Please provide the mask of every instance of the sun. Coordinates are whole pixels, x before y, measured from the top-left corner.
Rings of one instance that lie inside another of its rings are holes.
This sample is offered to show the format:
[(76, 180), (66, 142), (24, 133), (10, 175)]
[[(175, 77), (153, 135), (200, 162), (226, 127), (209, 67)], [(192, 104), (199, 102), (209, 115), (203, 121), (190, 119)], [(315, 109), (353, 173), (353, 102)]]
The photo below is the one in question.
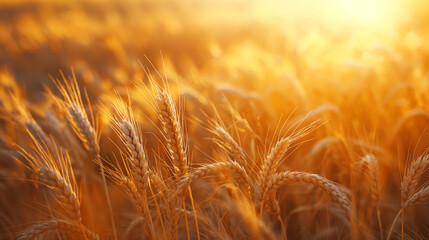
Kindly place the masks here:
[(369, 22), (376, 22), (379, 18), (383, 17), (382, 5), (382, 1), (372, 0), (343, 0), (339, 1), (340, 11), (342, 10), (345, 15), (349, 18), (354, 21)]

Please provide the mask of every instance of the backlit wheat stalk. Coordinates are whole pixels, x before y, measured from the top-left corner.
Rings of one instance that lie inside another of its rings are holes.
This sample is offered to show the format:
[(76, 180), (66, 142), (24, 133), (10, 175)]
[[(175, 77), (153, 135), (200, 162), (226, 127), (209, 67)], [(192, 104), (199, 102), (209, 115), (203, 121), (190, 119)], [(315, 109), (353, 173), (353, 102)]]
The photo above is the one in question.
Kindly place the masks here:
[(183, 176), (187, 171), (187, 166), (188, 162), (185, 149), (183, 137), (183, 132), (177, 111), (173, 101), (169, 93), (165, 90), (159, 90), (157, 94), (156, 100), (156, 104), (158, 116), (162, 124), (164, 134), (167, 141), (167, 145), (170, 155), (172, 159), (175, 172), (178, 176)]
[(233, 162), (224, 162), (216, 163), (204, 166), (195, 170), (191, 173), (187, 175), (185, 179), (181, 180), (181, 182), (178, 188), (179, 189), (183, 189), (190, 184), (198, 179), (203, 177), (214, 172), (227, 172), (231, 171), (231, 173), (235, 176), (242, 182), (250, 186), (251, 181), (249, 177), (243, 167), (241, 166), (236, 162), (232, 161)]
[(113, 98), (113, 110), (106, 109), (108, 115), (112, 122), (112, 127), (119, 137), (125, 146), (127, 155), (126, 160), (130, 162), (131, 172), (135, 181), (139, 192), (145, 192), (148, 182), (149, 170), (147, 157), (143, 145), (142, 139), (138, 125), (131, 108), (130, 104), (123, 102), (119, 97)]
[(261, 201), (263, 200), (263, 193), (268, 186), (267, 185), (269, 181), (275, 173), (278, 165), (281, 161), (285, 154), (289, 148), (291, 142), (290, 138), (284, 138), (279, 141), (276, 144), (271, 150), (270, 152), (264, 161), (260, 173), (258, 181), (260, 191), (259, 192), (258, 200)]
[(408, 204), (409, 206), (409, 201), (413, 196), (416, 192), (416, 188), (423, 173), (425, 172), (429, 165), (429, 155), (421, 155), (423, 156), (419, 156), (416, 160), (412, 162), (410, 166), (406, 171), (401, 184), (401, 205), (404, 209)]
[(429, 165), (429, 156), (426, 152), (416, 159), (412, 161), (410, 165), (406, 170), (401, 183), (401, 208), (398, 212), (392, 224), (389, 232), (388, 239), (390, 239), (393, 230), (397, 221), (398, 217), (402, 214), (402, 224), (401, 235), (403, 239), (404, 233), (404, 209), (413, 205), (416, 204), (428, 201), (429, 197), (427, 185), (419, 189), (417, 188), (420, 179), (424, 172), (428, 169)]
[(61, 93), (64, 100), (58, 100), (59, 105), (65, 110), (74, 130), (79, 137), (85, 145), (87, 149), (93, 158), (97, 158), (99, 154), (98, 136), (95, 130), (89, 121), (88, 115), (84, 110), (82, 98), (76, 78), (74, 77), (70, 80), (66, 80), (66, 77), (63, 75), (64, 82), (56, 80), (57, 87)]
[(91, 240), (100, 240), (99, 236), (91, 231), (85, 227), (70, 221), (55, 219), (56, 220), (51, 220), (35, 225), (28, 229), (24, 232), (20, 234), (17, 240), (30, 240), (37, 239), (45, 234), (49, 233), (54, 234), (58, 231), (62, 233), (68, 234), (72, 234), (74, 236), (79, 236), (79, 238)]
[(283, 185), (289, 182), (305, 182), (313, 185), (320, 188), (328, 194), (334, 202), (336, 202), (341, 208), (347, 212), (350, 210), (350, 202), (346, 191), (341, 187), (328, 180), (327, 179), (316, 174), (294, 171), (287, 171), (285, 172), (277, 173), (273, 175), (268, 183), (266, 188), (263, 193), (263, 199), (268, 196), (277, 189)]
[(79, 222), (81, 221), (80, 206), (79, 200), (77, 198), (76, 194), (68, 182), (55, 170), (51, 168), (46, 166), (42, 166), (39, 170), (39, 175), (42, 182), (51, 188), (52, 188), (55, 194), (56, 198), (59, 202), (65, 209), (70, 218)]

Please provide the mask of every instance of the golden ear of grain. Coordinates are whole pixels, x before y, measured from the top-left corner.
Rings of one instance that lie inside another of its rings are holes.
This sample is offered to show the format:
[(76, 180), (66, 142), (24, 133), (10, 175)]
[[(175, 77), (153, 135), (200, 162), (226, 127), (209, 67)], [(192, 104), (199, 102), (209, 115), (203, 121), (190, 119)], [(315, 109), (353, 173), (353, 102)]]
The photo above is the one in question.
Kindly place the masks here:
[(20, 234), (17, 238), (17, 240), (29, 240), (38, 239), (46, 233), (57, 231), (76, 236), (78, 236), (82, 239), (99, 240), (99, 236), (95, 233), (86, 228), (85, 226), (77, 224), (78, 223), (63, 220), (55, 219), (38, 224), (31, 227)]
[(167, 143), (168, 150), (173, 162), (174, 169), (176, 174), (176, 177), (180, 177), (186, 174), (188, 165), (186, 153), (184, 144), (184, 140), (181, 124), (173, 101), (169, 93), (165, 90), (159, 90), (158, 95), (156, 99), (156, 105), (160, 120), (163, 127), (163, 130)]
[(148, 183), (148, 177), (149, 173), (148, 166), (145, 153), (139, 138), (137, 134), (135, 129), (131, 123), (125, 120), (124, 119), (120, 127), (123, 135), (123, 139), (126, 144), (126, 146), (131, 155), (130, 160), (132, 166), (133, 174), (132, 172), (134, 178), (138, 184), (139, 189), (143, 192), (146, 188)]
[(99, 152), (99, 148), (97, 135), (94, 129), (90, 123), (85, 112), (75, 103), (71, 103), (67, 108), (73, 127), (75, 131), (87, 147), (89, 152), (94, 156), (98, 156)]
[(79, 200), (77, 199), (76, 194), (66, 179), (63, 178), (59, 172), (47, 166), (44, 166), (39, 169), (39, 176), (43, 183), (45, 184), (53, 190), (56, 198), (66, 211), (67, 215), (73, 220), (80, 222), (81, 221), (80, 206)]
[(268, 182), (272, 177), (275, 173), (279, 164), (289, 148), (291, 142), (290, 138), (286, 137), (278, 141), (275, 146), (271, 149), (269, 154), (264, 160), (260, 174), (258, 180), (259, 189), (259, 193), (257, 197), (257, 201), (261, 201), (263, 197), (263, 193), (267, 186)]
[(374, 204), (378, 204), (380, 201), (380, 186), (379, 179), (379, 165), (378, 161), (376, 157), (370, 154), (368, 154), (362, 159), (364, 164), (366, 165), (367, 175), (369, 179), (369, 184), (371, 196), (371, 199)]
[(429, 165), (429, 155), (425, 154), (420, 156), (414, 161), (412, 162), (410, 167), (406, 170), (405, 174), (401, 183), (401, 207), (405, 207), (412, 196), (412, 195), (416, 193), (416, 188), (419, 182), (421, 176), (428, 167)]
[(267, 185), (267, 189), (263, 189), (263, 199), (264, 199), (281, 186), (288, 182), (305, 182), (313, 185), (320, 188), (324, 191), (329, 194), (332, 200), (338, 204), (341, 208), (347, 212), (349, 212), (350, 208), (350, 202), (347, 195), (345, 189), (344, 189), (325, 178), (320, 176), (320, 175), (303, 172), (295, 171), (287, 171), (285, 172), (277, 173), (273, 175)]
[(214, 132), (220, 139), (221, 140), (215, 142), (220, 146), (220, 147), (226, 149), (232, 160), (237, 162), (238, 163), (242, 166), (246, 166), (247, 164), (245, 157), (245, 153), (243, 149), (240, 146), (224, 128), (220, 126), (216, 126), (214, 130)]
[(181, 192), (188, 186), (198, 179), (203, 177), (214, 172), (226, 172), (230, 171), (232, 174), (238, 178), (238, 180), (250, 187), (251, 185), (251, 181), (249, 177), (244, 169), (241, 165), (234, 161), (230, 162), (221, 162), (207, 165), (202, 167), (187, 175), (186, 178), (182, 179), (178, 188)]
[(426, 185), (426, 186), (422, 188), (419, 190), (408, 199), (402, 206), (404, 208), (413, 205), (418, 204), (425, 203), (429, 201), (429, 185)]
[(118, 179), (119, 184), (124, 188), (125, 195), (126, 194), (136, 208), (138, 212), (141, 216), (146, 217), (147, 213), (145, 211), (144, 202), (143, 204), (144, 199), (142, 199), (133, 181), (126, 177), (122, 177)]
[[(67, 79), (61, 71), (63, 81), (57, 80), (54, 81), (63, 98), (62, 100), (57, 98), (53, 96), (53, 97), (62, 110), (64, 110), (75, 132), (81, 140), (94, 159), (97, 159), (99, 156), (99, 152), (98, 137), (96, 132), (90, 122), (87, 114), (84, 109), (82, 99), (81, 93), (76, 79), (74, 75), (71, 79), (67, 80)], [(87, 104), (91, 107), (90, 103)]]
[(45, 144), (49, 149), (49, 150), (53, 151), (54, 149), (52, 145), (51, 141), (46, 134), (37, 123), (33, 120), (27, 120), (26, 122), (25, 120), (25, 125), (30, 134), (37, 138), (37, 139), (41, 144)]

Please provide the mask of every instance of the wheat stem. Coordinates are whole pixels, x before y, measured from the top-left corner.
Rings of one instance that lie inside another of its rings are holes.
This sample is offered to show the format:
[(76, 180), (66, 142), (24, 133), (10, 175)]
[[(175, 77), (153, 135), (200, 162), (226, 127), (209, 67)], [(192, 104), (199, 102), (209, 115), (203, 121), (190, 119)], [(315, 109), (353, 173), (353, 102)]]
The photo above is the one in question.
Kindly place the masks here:
[(66, 233), (78, 234), (87, 239), (92, 240), (99, 240), (99, 236), (85, 227), (80, 224), (73, 222), (62, 220), (55, 219), (35, 225), (21, 233), (17, 240), (30, 240), (35, 239), (39, 236), (43, 235), (45, 233), (53, 231), (59, 230)]
[(164, 90), (160, 90), (158, 96), (156, 100), (157, 104), (157, 108), (160, 120), (162, 124), (165, 137), (167, 141), (167, 145), (170, 155), (172, 159), (175, 173), (177, 178), (185, 175), (187, 171), (187, 158), (183, 140), (183, 134), (180, 122), (178, 116), (177, 112), (172, 99), (169, 93)]
[(318, 175), (304, 172), (294, 171), (288, 171), (279, 173), (273, 175), (271, 179), (267, 184), (267, 188), (263, 190), (262, 199), (264, 199), (281, 186), (288, 182), (304, 182), (309, 183), (320, 188), (324, 191), (328, 193), (333, 201), (337, 203), (341, 208), (347, 212), (349, 212), (350, 207), (350, 203), (346, 193), (343, 189), (327, 179)]

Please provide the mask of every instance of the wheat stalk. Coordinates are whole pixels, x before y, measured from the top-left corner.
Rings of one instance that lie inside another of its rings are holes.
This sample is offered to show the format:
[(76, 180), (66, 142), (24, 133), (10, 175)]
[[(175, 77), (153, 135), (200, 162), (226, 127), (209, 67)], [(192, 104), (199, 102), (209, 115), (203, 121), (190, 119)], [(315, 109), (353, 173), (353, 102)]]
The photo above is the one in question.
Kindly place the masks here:
[[(74, 72), (72, 78), (69, 82), (61, 71), (62, 76), (64, 83), (57, 80), (54, 81), (64, 100), (60, 100), (56, 99), (59, 106), (67, 111), (67, 116), (72, 125), (75, 132), (86, 146), (91, 156), (101, 167), (101, 173), (104, 191), (107, 202), (110, 218), (115, 240), (117, 239), (117, 234), (114, 220), (112, 207), (109, 195), (109, 191), (106, 180), (103, 163), (100, 159), (100, 148), (98, 142), (98, 135), (91, 124), (85, 111), (84, 110), (83, 104), (80, 92)], [(93, 122), (93, 116), (91, 114)]]
[(401, 183), (401, 206), (404, 208), (407, 204), (407, 203), (416, 191), (416, 188), (418, 184), (420, 178), (424, 171), (428, 168), (429, 164), (429, 155), (420, 155), (416, 160), (412, 162), (410, 167), (407, 170), (404, 175), (403, 179)]
[(406, 170), (401, 183), (401, 208), (398, 212), (394, 219), (390, 229), (389, 234), (387, 239), (389, 240), (398, 218), (401, 213), (403, 220), (402, 225), (402, 237), (404, 230), (404, 209), (409, 206), (423, 202), (428, 200), (429, 192), (429, 188), (426, 186), (417, 191), (417, 186), (422, 175), (427, 169), (429, 165), (429, 154), (424, 154), (415, 159), (411, 164)]
[(194, 182), (198, 179), (203, 177), (214, 172), (226, 172), (231, 171), (234, 176), (237, 176), (240, 181), (250, 186), (251, 181), (249, 177), (243, 167), (235, 161), (229, 162), (220, 162), (204, 166), (196, 170), (189, 174), (183, 179), (182, 179), (177, 189), (182, 190)]
[(33, 136), (37, 136), (38, 140), (42, 143), (46, 144), (49, 149), (52, 150), (53, 150), (52, 144), (50, 140), (46, 134), (37, 123), (33, 120), (28, 120), (24, 122), (27, 129)]
[(175, 106), (173, 101), (169, 93), (165, 90), (159, 90), (158, 95), (156, 99), (156, 103), (158, 115), (163, 127), (164, 134), (167, 141), (167, 145), (170, 155), (172, 159), (175, 172), (178, 177), (182, 176), (186, 174), (187, 170), (187, 158), (185, 148), (183, 141), (183, 134), (181, 126)]
[(329, 180), (319, 175), (304, 172), (294, 171), (287, 171), (285, 172), (277, 173), (273, 175), (267, 185), (267, 189), (263, 189), (263, 200), (273, 192), (277, 189), (283, 185), (288, 182), (304, 182), (309, 183), (315, 186), (320, 188), (324, 191), (328, 193), (333, 201), (337, 203), (343, 209), (348, 212), (350, 208), (350, 203), (347, 195), (346, 190), (335, 184)]
[(67, 220), (54, 219), (56, 220), (50, 220), (33, 226), (23, 232), (18, 236), (17, 240), (32, 240), (44, 234), (49, 232), (60, 231), (65, 233), (79, 235), (83, 239), (95, 240), (99, 240), (99, 236), (95, 233), (86, 228), (86, 227), (75, 222), (65, 221)]
[(130, 161), (132, 166), (133, 172), (133, 176), (138, 184), (139, 188), (143, 191), (147, 186), (148, 174), (149, 174), (147, 162), (145, 153), (141, 143), (135, 129), (131, 123), (125, 120), (124, 120), (120, 127), (122, 131), (123, 137), (127, 148), (131, 155)]
[(379, 166), (377, 158), (373, 155), (369, 154), (362, 158), (361, 166), (360, 166), (366, 175), (369, 181), (369, 189), (372, 202), (377, 205), (380, 201), (380, 193), (379, 172)]
[(87, 149), (91, 155), (95, 159), (99, 158), (99, 153), (98, 136), (95, 130), (91, 124), (89, 120), (88, 116), (84, 108), (81, 95), (77, 81), (74, 75), (69, 81), (65, 77), (62, 72), (60, 72), (64, 81), (62, 83), (59, 79), (54, 81), (63, 98), (62, 100), (55, 97), (55, 99), (60, 108), (66, 111), (66, 115), (72, 125), (72, 127), (75, 132), (84, 144)]
[(291, 142), (290, 138), (286, 137), (278, 141), (275, 146), (271, 149), (269, 154), (264, 160), (260, 174), (258, 180), (257, 180), (259, 187), (258, 201), (263, 201), (263, 192), (267, 187), (267, 185), (271, 177), (273, 176), (277, 169), (278, 164), (279, 164), (289, 148)]
[(215, 142), (221, 147), (227, 150), (232, 160), (237, 162), (241, 165), (246, 167), (247, 163), (245, 160), (245, 153), (243, 149), (240, 146), (224, 128), (220, 126), (216, 126), (213, 131), (219, 136), (220, 140)]
[(404, 207), (404, 208), (412, 205), (424, 203), (428, 201), (429, 199), (429, 185), (422, 188), (413, 195), (405, 202)]
[(99, 148), (97, 135), (94, 129), (90, 123), (85, 113), (77, 104), (71, 103), (67, 110), (70, 115), (71, 121), (79, 137), (81, 138), (88, 148), (88, 150), (92, 156), (97, 156), (99, 153)]
[(48, 187), (52, 188), (55, 194), (56, 198), (64, 208), (66, 211), (68, 216), (72, 219), (79, 222), (81, 221), (80, 206), (79, 200), (77, 199), (76, 194), (71, 186), (66, 179), (64, 179), (58, 171), (51, 168), (47, 166), (44, 166), (39, 169), (39, 176), (43, 183), (47, 185)]
[[(39, 175), (41, 182), (52, 189), (53, 189), (56, 198), (66, 211), (68, 216), (75, 221), (81, 221), (80, 206), (79, 200), (75, 191), (75, 180), (69, 157), (59, 152), (57, 148), (54, 149), (55, 151), (51, 153), (46, 147), (46, 146), (39, 142), (34, 136), (30, 134), (34, 144), (34, 148), (32, 152), (29, 152), (23, 149), (21, 151), (22, 156), (26, 159), (26, 166)], [(56, 156), (51, 155), (56, 152)]]
[(147, 216), (145, 212), (145, 209), (143, 201), (144, 201), (138, 191), (133, 181), (126, 177), (121, 177), (117, 179), (121, 187), (122, 186), (125, 193), (132, 202), (133, 204), (137, 209), (138, 213), (142, 216)]
[(380, 239), (383, 239), (383, 231), (379, 205), (380, 201), (380, 193), (379, 172), (379, 163), (377, 159), (374, 155), (370, 154), (369, 154), (362, 158), (363, 163), (366, 167), (366, 172), (369, 179), (369, 185), (371, 197), (372, 202), (375, 204), (377, 215), (378, 224), (379, 224)]

